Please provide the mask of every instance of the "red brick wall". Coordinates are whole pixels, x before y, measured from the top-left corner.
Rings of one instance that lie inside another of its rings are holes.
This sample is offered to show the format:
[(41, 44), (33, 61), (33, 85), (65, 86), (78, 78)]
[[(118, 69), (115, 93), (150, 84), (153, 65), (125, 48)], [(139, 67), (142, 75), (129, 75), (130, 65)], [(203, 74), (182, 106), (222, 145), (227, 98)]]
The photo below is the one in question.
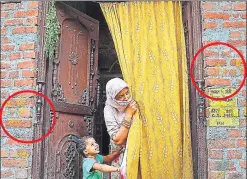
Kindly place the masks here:
[[(234, 97), (237, 101), (236, 105), (230, 106), (231, 109), (237, 109), (238, 113), (237, 119), (239, 120), (240, 124), (236, 126), (213, 126), (208, 124), (207, 130), (208, 160), (208, 164), (209, 178), (214, 179), (241, 179), (246, 178), (246, 82), (244, 88)], [(225, 1), (217, 2), (212, 2), (206, 1), (201, 3), (202, 11), (203, 43), (205, 44), (216, 41), (226, 42), (235, 46), (243, 54), (246, 60), (246, 3), (244, 2)], [(209, 48), (204, 51), (205, 73), (206, 89), (215, 88), (226, 89), (230, 87), (236, 90), (239, 86), (240, 81), (243, 79), (243, 65), (237, 53), (229, 48), (224, 46), (218, 46), (221, 48), (215, 47)], [(211, 119), (209, 114), (210, 108), (210, 101), (207, 99), (207, 122)], [(225, 108), (219, 102), (215, 107)]]
[[(1, 4), (1, 82), (1, 104), (10, 95), (16, 91), (28, 89), (36, 89), (36, 83), (37, 53), (38, 45), (38, 2), (32, 1), (27, 2), (23, 1), (19, 3), (9, 3)], [(32, 145), (23, 144), (15, 142), (8, 137), (6, 135), (2, 130), (1, 133), (2, 136), (1, 141), (1, 178), (31, 178), (32, 152)], [(10, 101), (4, 109), (3, 121), (6, 128), (12, 135), (19, 138), (32, 139), (33, 125), (35, 118), (34, 102), (30, 102), (30, 98), (27, 98), (27, 95), (20, 95)]]

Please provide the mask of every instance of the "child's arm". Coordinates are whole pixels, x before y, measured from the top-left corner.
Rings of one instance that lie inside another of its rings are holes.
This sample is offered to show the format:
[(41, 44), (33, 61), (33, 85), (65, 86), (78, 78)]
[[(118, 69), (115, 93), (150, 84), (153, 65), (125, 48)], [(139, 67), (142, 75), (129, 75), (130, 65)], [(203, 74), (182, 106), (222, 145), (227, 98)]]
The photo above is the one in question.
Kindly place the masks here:
[(119, 149), (117, 150), (112, 153), (108, 155), (103, 157), (104, 160), (103, 161), (104, 163), (108, 163), (113, 161), (121, 152), (122, 149)]
[(95, 163), (94, 162), (93, 169), (98, 170), (104, 172), (119, 172), (120, 170), (120, 169), (116, 167), (103, 164)]

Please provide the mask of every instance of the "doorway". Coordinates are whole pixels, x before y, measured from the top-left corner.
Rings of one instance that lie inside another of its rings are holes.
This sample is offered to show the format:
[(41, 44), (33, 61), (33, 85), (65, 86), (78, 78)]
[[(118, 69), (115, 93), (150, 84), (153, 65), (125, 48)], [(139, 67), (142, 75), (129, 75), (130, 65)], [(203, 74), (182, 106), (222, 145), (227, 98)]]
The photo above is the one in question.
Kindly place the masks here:
[[(62, 2), (70, 6), (84, 14), (91, 17), (99, 22), (99, 36), (97, 49), (98, 51), (98, 66), (97, 71), (98, 75), (96, 91), (97, 95), (96, 104), (93, 121), (91, 123), (93, 130), (93, 134), (96, 140), (99, 144), (101, 153), (105, 155), (109, 153), (109, 141), (110, 139), (105, 125), (103, 112), (106, 95), (105, 88), (107, 81), (114, 77), (118, 77), (122, 78), (122, 75), (120, 67), (112, 38), (108, 27), (102, 12), (98, 3), (86, 1), (87, 2), (79, 1), (66, 1)], [(206, 164), (206, 156), (202, 156), (203, 160), (198, 160), (199, 155), (202, 151), (206, 151), (205, 143), (198, 140), (198, 127), (206, 132), (206, 127), (201, 125), (198, 121), (199, 117), (197, 104), (196, 100), (197, 96), (195, 91), (191, 85), (189, 85), (190, 93), (190, 111), (191, 123), (192, 145), (195, 179), (200, 178), (206, 178), (207, 165)], [(183, 15), (185, 31), (187, 54), (188, 68), (190, 65), (190, 60), (192, 59), (194, 51), (201, 45), (196, 46), (189, 42), (200, 40), (201, 31), (196, 29), (200, 26), (193, 27), (195, 20), (194, 18), (200, 18), (199, 16), (193, 17), (191, 16), (193, 9), (199, 8), (198, 2), (182, 2), (183, 8)], [(72, 168), (80, 168), (80, 166), (76, 166), (77, 164)], [(49, 79), (52, 79), (52, 74), (45, 74), (50, 75)], [(196, 32), (200, 35), (195, 36), (194, 33)], [(43, 158), (42, 160), (43, 166), (45, 162)], [(43, 151), (35, 151), (38, 153)], [(199, 177), (199, 173), (200, 175), (205, 177)], [(34, 157), (39, 156), (35, 154)], [(89, 116), (92, 114), (86, 114)], [(32, 169), (36, 171), (36, 168)], [(204, 138), (205, 136), (201, 136)]]

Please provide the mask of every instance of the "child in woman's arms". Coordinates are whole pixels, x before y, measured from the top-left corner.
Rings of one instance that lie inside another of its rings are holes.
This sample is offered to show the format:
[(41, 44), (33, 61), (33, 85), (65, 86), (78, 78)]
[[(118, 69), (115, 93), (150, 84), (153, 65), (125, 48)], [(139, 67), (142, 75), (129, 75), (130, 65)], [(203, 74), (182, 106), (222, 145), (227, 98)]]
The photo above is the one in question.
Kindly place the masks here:
[(99, 154), (99, 146), (96, 142), (94, 138), (89, 136), (86, 136), (81, 139), (76, 140), (76, 147), (78, 152), (84, 157), (83, 162), (83, 179), (101, 179), (102, 177), (102, 172), (119, 172), (120, 170), (119, 168), (107, 165), (101, 163), (106, 163), (111, 162), (121, 153), (121, 149), (119, 149), (111, 154), (107, 155), (108, 156), (103, 156)]

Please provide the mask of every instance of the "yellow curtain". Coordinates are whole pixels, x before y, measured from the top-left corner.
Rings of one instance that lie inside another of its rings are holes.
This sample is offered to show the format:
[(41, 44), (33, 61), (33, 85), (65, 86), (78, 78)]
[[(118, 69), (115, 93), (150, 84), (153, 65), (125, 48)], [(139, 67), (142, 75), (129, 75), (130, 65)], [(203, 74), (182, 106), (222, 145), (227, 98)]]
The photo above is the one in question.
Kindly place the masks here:
[(115, 46), (124, 78), (126, 82), (130, 85), (132, 94), (139, 106), (138, 114), (136, 115), (128, 136), (127, 173), (128, 179), (137, 179), (139, 169), (142, 179), (193, 179), (191, 142), (188, 104), (189, 106), (187, 75), (186, 52), (181, 10), (181, 3), (177, 2), (152, 1), (144, 2), (137, 2), (107, 3), (100, 3), (104, 15), (108, 24)]

